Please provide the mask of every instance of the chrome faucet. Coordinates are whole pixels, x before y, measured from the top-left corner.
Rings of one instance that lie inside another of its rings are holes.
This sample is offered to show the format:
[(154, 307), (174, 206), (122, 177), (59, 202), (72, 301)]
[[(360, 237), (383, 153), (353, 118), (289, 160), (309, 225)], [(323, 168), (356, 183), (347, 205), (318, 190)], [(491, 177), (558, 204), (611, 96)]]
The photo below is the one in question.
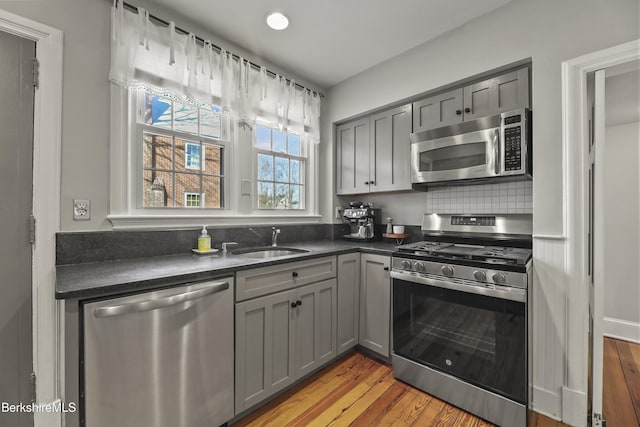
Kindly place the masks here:
[(281, 230), (276, 228), (277, 227), (272, 227), (272, 247), (276, 247), (277, 245), (277, 238), (280, 233)]
[(227, 253), (228, 252), (228, 248), (229, 246), (238, 245), (238, 243), (236, 242), (223, 242), (221, 246), (222, 247), (222, 251), (223, 253)]

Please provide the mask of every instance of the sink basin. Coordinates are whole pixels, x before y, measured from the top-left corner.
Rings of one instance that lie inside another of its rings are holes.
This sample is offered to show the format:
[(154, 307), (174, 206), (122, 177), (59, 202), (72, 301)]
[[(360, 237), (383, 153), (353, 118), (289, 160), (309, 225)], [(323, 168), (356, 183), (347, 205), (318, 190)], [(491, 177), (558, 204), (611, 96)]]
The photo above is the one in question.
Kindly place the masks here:
[(269, 258), (285, 256), (296, 254), (309, 252), (308, 250), (295, 248), (277, 247), (261, 247), (259, 248), (249, 248), (241, 249), (234, 251), (233, 250), (233, 254), (244, 257), (251, 258)]

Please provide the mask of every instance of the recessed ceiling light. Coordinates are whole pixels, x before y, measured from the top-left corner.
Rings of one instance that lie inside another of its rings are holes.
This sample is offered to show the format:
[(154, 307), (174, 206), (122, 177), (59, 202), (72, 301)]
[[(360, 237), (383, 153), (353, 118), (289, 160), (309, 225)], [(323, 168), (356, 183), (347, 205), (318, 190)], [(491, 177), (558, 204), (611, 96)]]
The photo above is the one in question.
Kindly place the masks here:
[(280, 12), (271, 12), (266, 15), (266, 22), (269, 27), (275, 30), (283, 30), (287, 28), (289, 24), (289, 19), (285, 15)]

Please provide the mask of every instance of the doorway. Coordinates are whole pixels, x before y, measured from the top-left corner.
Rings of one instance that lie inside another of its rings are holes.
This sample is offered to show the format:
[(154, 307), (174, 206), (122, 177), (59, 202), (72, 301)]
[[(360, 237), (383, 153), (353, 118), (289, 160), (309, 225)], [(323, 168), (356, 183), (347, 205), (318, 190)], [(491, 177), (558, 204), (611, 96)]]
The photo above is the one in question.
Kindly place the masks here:
[(640, 400), (635, 389), (640, 382), (640, 193), (640, 61), (630, 61), (605, 69), (605, 137), (602, 157), (604, 170), (602, 196), (604, 204), (604, 249), (603, 336), (603, 358), (602, 411), (608, 427), (640, 425)]
[[(0, 289), (0, 365), (0, 401), (13, 405), (32, 403), (33, 398), (31, 389), (33, 367), (32, 344), (32, 239), (30, 235), (30, 219), (32, 215), (33, 185), (33, 129), (34, 95), (33, 70), (35, 59), (35, 42), (4, 32), (0, 32), (0, 47), (3, 57), (0, 67), (0, 91), (3, 101), (0, 107), (0, 126), (3, 135), (0, 148), (0, 187), (0, 221), (3, 237), (0, 241), (0, 270), (3, 274)], [(0, 425), (31, 426), (33, 422), (33, 413), (20, 411), (0, 411)]]
[[(605, 234), (604, 229), (605, 205), (602, 191), (594, 191), (594, 199), (590, 200), (591, 188), (603, 188), (602, 178), (606, 175), (603, 157), (606, 141), (606, 132), (604, 108), (606, 70), (627, 63), (640, 60), (640, 39), (626, 43), (563, 62), (562, 69), (563, 95), (563, 116), (564, 216), (566, 235), (566, 260), (564, 269), (567, 285), (565, 310), (567, 322), (566, 336), (565, 383), (563, 390), (563, 421), (572, 425), (583, 426), (588, 424), (602, 426), (602, 386), (604, 305), (605, 285)], [(588, 75), (593, 75), (596, 82), (596, 94), (602, 105), (601, 114), (592, 115), (591, 103), (588, 90)]]

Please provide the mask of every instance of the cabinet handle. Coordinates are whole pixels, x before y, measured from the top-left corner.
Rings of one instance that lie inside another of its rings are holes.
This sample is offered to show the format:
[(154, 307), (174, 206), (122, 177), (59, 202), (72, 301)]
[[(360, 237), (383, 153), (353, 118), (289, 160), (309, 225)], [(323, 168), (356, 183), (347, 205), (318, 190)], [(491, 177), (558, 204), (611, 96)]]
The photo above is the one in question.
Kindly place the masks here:
[(386, 266), (382, 269), (385, 271), (389, 271), (389, 267), (387, 266)]
[(296, 271), (292, 272), (292, 277), (298, 277), (299, 273), (298, 275), (298, 272), (294, 272)]
[(291, 306), (291, 308), (295, 308), (297, 307), (297, 303), (295, 301), (290, 304)]
[(460, 109), (456, 110), (456, 115), (461, 115), (462, 114), (462, 110), (458, 110)]
[(369, 181), (365, 181), (364, 184), (364, 185), (368, 185), (371, 183)]
[(375, 185), (375, 181), (370, 181), (369, 184), (371, 185)]
[(301, 300), (297, 300), (296, 302), (296, 306), (300, 306), (302, 305), (302, 301)]
[(471, 108), (467, 107), (464, 109), (465, 113), (469, 113), (471, 112)]

